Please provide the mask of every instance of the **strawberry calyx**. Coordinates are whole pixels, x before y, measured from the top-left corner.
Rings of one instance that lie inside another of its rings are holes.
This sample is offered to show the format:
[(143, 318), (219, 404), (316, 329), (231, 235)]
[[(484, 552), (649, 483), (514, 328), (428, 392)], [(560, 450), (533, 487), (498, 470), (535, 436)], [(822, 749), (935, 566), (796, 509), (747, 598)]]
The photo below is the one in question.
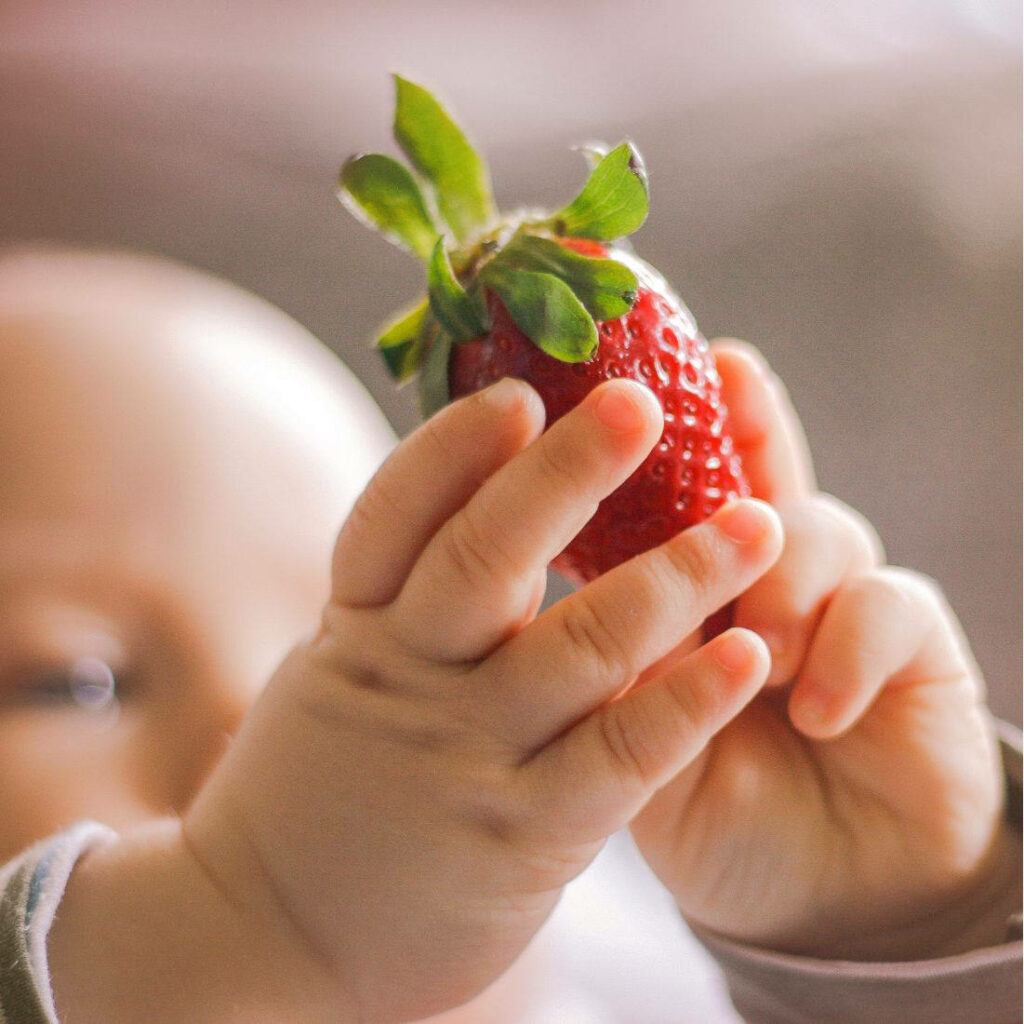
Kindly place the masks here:
[(448, 365), (453, 345), (465, 344), (490, 330), (489, 295), (498, 298), (523, 334), (548, 356), (570, 363), (593, 359), (598, 347), (598, 323), (626, 316), (635, 302), (639, 285), (635, 271), (595, 243), (610, 242), (632, 233), (643, 224), (648, 212), (648, 182), (641, 157), (629, 141), (609, 150), (594, 144), (582, 147), (592, 169), (580, 193), (557, 213), (526, 211), (499, 217), (493, 200), (488, 166), (453, 118), (426, 88), (394, 75), (396, 94), (394, 136), (412, 168), (385, 154), (357, 154), (344, 163), (339, 176), (339, 199), (358, 219), (425, 262), (427, 270), (427, 296), (384, 326), (376, 341), (390, 373), (401, 384), (416, 376), (425, 417), (449, 402)]

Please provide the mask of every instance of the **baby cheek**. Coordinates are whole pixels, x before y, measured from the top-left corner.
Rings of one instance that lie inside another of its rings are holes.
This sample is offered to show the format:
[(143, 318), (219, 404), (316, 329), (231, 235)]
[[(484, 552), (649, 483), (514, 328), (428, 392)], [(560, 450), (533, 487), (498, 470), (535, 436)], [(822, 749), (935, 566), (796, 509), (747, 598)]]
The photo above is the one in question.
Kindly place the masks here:
[(114, 722), (95, 720), (74, 712), (34, 711), (0, 711), (0, 863), (27, 846), (80, 820), (92, 819), (120, 829), (154, 817), (136, 793), (125, 753), (125, 739)]

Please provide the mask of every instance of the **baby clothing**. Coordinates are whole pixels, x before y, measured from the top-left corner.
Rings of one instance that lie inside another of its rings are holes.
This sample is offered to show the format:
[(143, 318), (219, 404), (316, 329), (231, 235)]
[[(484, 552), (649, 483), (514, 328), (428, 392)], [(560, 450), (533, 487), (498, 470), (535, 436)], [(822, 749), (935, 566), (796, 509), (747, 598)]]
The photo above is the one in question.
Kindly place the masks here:
[(0, 867), (0, 1024), (58, 1024), (51, 988), (46, 946), (46, 939), (73, 867), (82, 854), (96, 845), (116, 838), (116, 833), (102, 825), (84, 821), (58, 835), (37, 843), (12, 862)]

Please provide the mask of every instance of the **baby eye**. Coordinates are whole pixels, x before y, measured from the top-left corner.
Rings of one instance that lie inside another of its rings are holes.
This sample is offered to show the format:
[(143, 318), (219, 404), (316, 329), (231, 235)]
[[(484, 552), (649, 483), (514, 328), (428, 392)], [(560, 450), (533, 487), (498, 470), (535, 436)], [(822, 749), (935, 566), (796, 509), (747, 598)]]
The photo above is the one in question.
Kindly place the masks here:
[(109, 664), (101, 659), (93, 657), (82, 657), (66, 665), (41, 668), (28, 672), (16, 688), (20, 702), (34, 705), (71, 707), (91, 711), (103, 711), (118, 701), (117, 677)]

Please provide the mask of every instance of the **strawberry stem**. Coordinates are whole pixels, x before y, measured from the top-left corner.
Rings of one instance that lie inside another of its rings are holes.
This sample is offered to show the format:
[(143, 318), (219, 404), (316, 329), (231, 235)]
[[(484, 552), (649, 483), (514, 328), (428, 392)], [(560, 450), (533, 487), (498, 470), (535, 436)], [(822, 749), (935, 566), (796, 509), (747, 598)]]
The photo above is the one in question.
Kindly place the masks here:
[(615, 148), (599, 161), (588, 178), (582, 190), (570, 204), (538, 225), (552, 230), (558, 235), (608, 241), (631, 234), (641, 226), (647, 217), (649, 206), (649, 193), (647, 176), (639, 152), (627, 141)]
[(409, 170), (396, 160), (386, 155), (372, 153), (351, 157), (340, 170), (338, 198), (352, 214), (395, 244), (412, 252), (425, 261), (429, 258), (438, 231), (420, 190)]
[(444, 237), (439, 237), (437, 241), (428, 264), (428, 292), (430, 309), (439, 322), (451, 335), (455, 342), (468, 341), (484, 333), (486, 328), (476, 305), (455, 277), (445, 248)]
[(493, 221), (496, 216), (487, 166), (461, 129), (431, 93), (421, 86), (395, 75), (396, 103), (394, 126), (395, 139), (413, 165), (433, 186), (441, 214), (457, 240), (463, 242)]
[(495, 260), (485, 266), (480, 275), (481, 282), (497, 294), (515, 323), (530, 340), (546, 353), (564, 362), (580, 362), (591, 358), (598, 346), (597, 330), (593, 318), (567, 284), (552, 274), (503, 266)]

